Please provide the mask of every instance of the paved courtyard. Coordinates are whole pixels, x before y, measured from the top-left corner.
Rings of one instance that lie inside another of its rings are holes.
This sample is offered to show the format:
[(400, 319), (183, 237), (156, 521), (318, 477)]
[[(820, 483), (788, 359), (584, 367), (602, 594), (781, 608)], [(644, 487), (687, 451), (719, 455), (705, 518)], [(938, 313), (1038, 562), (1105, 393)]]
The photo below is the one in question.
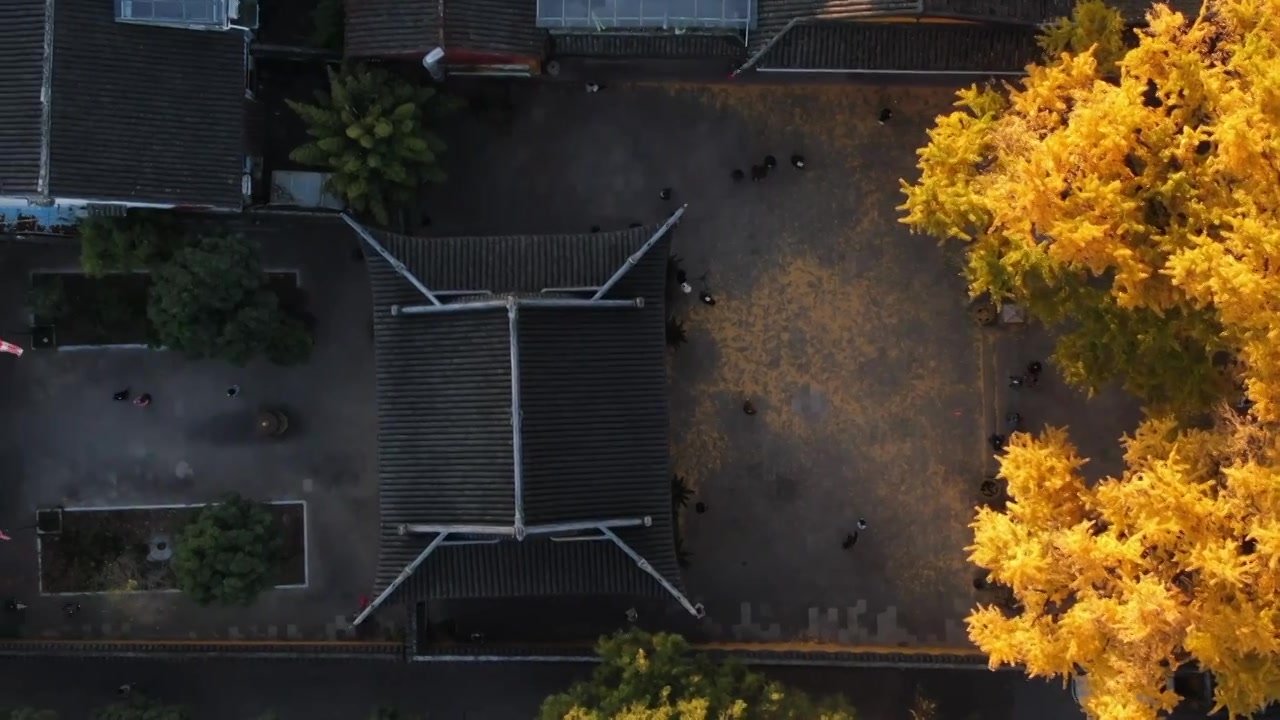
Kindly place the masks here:
[[(297, 218), (275, 218), (247, 231), (263, 240), (265, 268), (298, 271), (317, 325), (317, 349), (308, 365), (289, 370), (258, 362), (242, 369), (214, 361), (192, 362), (175, 353), (138, 350), (28, 351), (23, 358), (0, 362), (0, 464), (7, 474), (0, 497), (0, 524), (14, 539), (0, 545), (0, 596), (21, 598), (31, 606), (19, 623), (11, 615), (3, 619), (6, 633), (28, 636), (82, 636), (266, 638), (334, 638), (346, 631), (340, 617), (351, 613), (371, 587), (377, 532), (375, 426), (369, 296), (363, 263), (351, 260), (355, 241), (348, 233)], [(258, 500), (303, 500), (307, 505), (309, 587), (267, 592), (248, 609), (201, 609), (178, 593), (134, 593), (81, 596), (82, 613), (68, 620), (59, 611), (66, 598), (37, 597), (34, 513), (38, 506), (94, 507), (206, 502), (230, 490)], [(22, 297), (30, 270), (77, 269), (75, 247), (0, 243), (0, 328), (10, 336), (28, 325)], [(284, 408), (290, 417), (290, 432), (277, 442), (253, 437), (253, 412), (263, 405)], [(111, 401), (112, 393), (125, 387), (154, 395), (153, 405), (145, 409)], [(241, 385), (242, 394), (232, 400), (223, 392), (231, 384)]]
[[(926, 87), (614, 85), (592, 96), (569, 84), (515, 87), (506, 121), (451, 134), (450, 181), (427, 197), (435, 233), (573, 231), (654, 221), (688, 202), (674, 245), (692, 279), (703, 277), (718, 303), (712, 308), (693, 300), (679, 307), (689, 339), (670, 359), (673, 467), (692, 484), (707, 513), (688, 512), (684, 524), (693, 563), (684, 576), (689, 591), (709, 609), (704, 629), (711, 638), (752, 640), (816, 640), (861, 644), (962, 645), (964, 611), (973, 603), (972, 576), (962, 553), (986, 451), (978, 334), (969, 321), (959, 267), (928, 239), (910, 236), (896, 221), (900, 177), (909, 176), (927, 123), (950, 104), (951, 90)], [(781, 165), (765, 182), (734, 184), (730, 172), (761, 162), (766, 153), (776, 155)], [(860, 516), (870, 524), (850, 551), (840, 544)], [(880, 127), (875, 117), (884, 105), (895, 109), (891, 123)], [(789, 157), (798, 151), (808, 160), (803, 173), (789, 166)], [(750, 418), (740, 408), (748, 398), (759, 410)], [(658, 198), (662, 187), (674, 188), (672, 203)]]

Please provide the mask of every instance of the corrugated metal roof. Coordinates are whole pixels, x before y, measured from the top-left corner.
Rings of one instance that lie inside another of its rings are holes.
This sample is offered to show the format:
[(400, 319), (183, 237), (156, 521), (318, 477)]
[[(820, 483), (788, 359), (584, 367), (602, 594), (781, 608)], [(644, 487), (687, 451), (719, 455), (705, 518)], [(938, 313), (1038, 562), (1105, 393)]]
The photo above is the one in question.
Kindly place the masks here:
[(102, 0), (55, 0), (50, 152), (50, 194), (60, 197), (202, 205), (239, 209), (242, 204), (241, 180), (244, 160), (245, 66), (246, 39), (241, 31), (196, 31), (115, 22), (113, 4)]
[(350, 57), (376, 57), (426, 53), (442, 44), (442, 0), (345, 0), (345, 30), (344, 53)]
[(512, 55), (543, 58), (549, 38), (546, 31), (536, 27), (536, 0), (443, 0), (444, 46), (446, 50)]
[(863, 18), (887, 15), (913, 15), (922, 12), (922, 0), (758, 0), (757, 5), (758, 20), (756, 29), (750, 33), (750, 52), (753, 54), (763, 48), (792, 22), (814, 19), (834, 20)]
[(758, 66), (762, 70), (773, 68), (792, 70), (825, 69), (948, 73), (979, 73), (1018, 72), (1042, 56), (1032, 27), (954, 24), (825, 22), (798, 24), (762, 57)]
[(699, 59), (720, 58), (745, 60), (746, 49), (741, 37), (734, 35), (716, 35), (700, 33), (666, 34), (626, 33), (575, 33), (552, 35), (553, 54), (560, 57), (594, 57), (676, 59)]
[[(643, 309), (574, 309), (521, 308), (519, 318), (524, 503), (526, 524), (651, 516), (653, 526), (619, 531), (653, 566), (678, 585), (671, 525), (664, 351), (664, 283), (669, 240), (664, 238), (611, 290), (610, 297), (645, 297)], [(426, 546), (430, 538), (399, 536), (395, 527), (402, 523), (478, 523), (510, 525), (515, 515), (509, 319), (504, 309), (454, 314), (392, 317), (391, 304), (420, 304), (426, 300), (378, 254), (371, 254), (368, 262), (374, 301), (379, 425), (382, 549), (377, 576), (378, 590), (387, 586)], [(543, 288), (600, 286), (654, 233), (654, 227), (605, 234), (431, 239), (376, 232), (378, 240), (432, 291), (540, 292)], [(532, 538), (519, 542), (439, 548), (406, 587), (421, 597), (514, 596), (525, 594), (662, 592), (613, 542), (556, 543)]]
[(44, 79), (46, 4), (43, 0), (0, 0), (0, 60), (4, 81), (0, 86), (0, 162), (0, 195), (37, 196), (42, 152), (42, 113), (41, 90)]

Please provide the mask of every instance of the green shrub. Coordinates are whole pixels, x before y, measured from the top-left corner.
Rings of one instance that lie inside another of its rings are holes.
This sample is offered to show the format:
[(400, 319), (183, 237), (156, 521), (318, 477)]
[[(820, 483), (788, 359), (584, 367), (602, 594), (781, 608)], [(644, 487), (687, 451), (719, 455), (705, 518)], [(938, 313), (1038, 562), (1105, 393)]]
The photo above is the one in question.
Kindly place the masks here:
[(250, 605), (260, 592), (270, 587), (279, 564), (282, 545), (280, 530), (266, 506), (232, 495), (222, 503), (205, 507), (193, 522), (182, 529), (175, 543), (173, 567), (178, 586), (200, 605)]
[(372, 215), (378, 223), (386, 225), (395, 206), (413, 203), (423, 183), (444, 181), (444, 174), (437, 165), (437, 154), (446, 148), (445, 143), (426, 127), (431, 115), (450, 109), (453, 103), (436, 95), (434, 88), (417, 85), (393, 74), (384, 68), (359, 65), (336, 72), (329, 70), (330, 92), (318, 92), (316, 105), (287, 100), (290, 107), (303, 119), (313, 140), (295, 149), (289, 157), (296, 162), (327, 169), (332, 175), (328, 187), (355, 211)]

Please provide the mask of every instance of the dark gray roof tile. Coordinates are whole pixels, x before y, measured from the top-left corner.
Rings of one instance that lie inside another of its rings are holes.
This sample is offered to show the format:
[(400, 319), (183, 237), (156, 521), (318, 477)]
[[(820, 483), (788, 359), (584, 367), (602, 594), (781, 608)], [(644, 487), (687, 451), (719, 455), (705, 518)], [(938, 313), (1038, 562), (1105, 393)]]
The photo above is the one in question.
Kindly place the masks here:
[(548, 41), (548, 33), (543, 29), (536, 27), (536, 0), (443, 0), (444, 46), (447, 51), (505, 55), (526, 56), (540, 59), (544, 56)]
[(241, 180), (244, 162), (246, 37), (241, 31), (200, 31), (115, 22), (113, 4), (105, 0), (56, 0), (50, 143), (50, 193), (56, 197), (152, 202), (239, 209), (242, 204)]
[(348, 57), (380, 57), (417, 54), (422, 55), (442, 44), (442, 21), (441, 0), (345, 0), (345, 31), (344, 51)]
[(921, 13), (923, 0), (757, 0), (757, 28), (750, 33), (750, 50), (752, 55), (763, 48), (792, 22), (817, 19), (834, 20), (865, 18), (878, 16), (915, 15)]
[(33, 0), (0, 0), (0, 65), (4, 70), (4, 81), (0, 86), (0, 158), (0, 195), (37, 195), (42, 151), (42, 114), (41, 89), (44, 82), (46, 3)]
[(1029, 27), (952, 24), (904, 23), (815, 22), (798, 24), (761, 58), (758, 67), (763, 70), (774, 68), (793, 70), (824, 69), (951, 73), (997, 73), (1018, 72), (1041, 57), (1034, 29)]
[[(644, 308), (572, 309), (522, 308), (518, 318), (525, 524), (651, 517), (653, 526), (618, 531), (672, 582), (679, 583), (671, 529), (664, 349), (664, 288), (669, 239), (663, 238), (611, 291), (609, 298), (644, 297)], [(369, 273), (374, 299), (382, 521), (382, 550), (377, 574), (378, 590), (387, 586), (426, 546), (431, 538), (398, 535), (398, 523), (477, 523), (511, 525), (515, 515), (509, 318), (505, 309), (427, 316), (390, 316), (390, 305), (428, 302), (378, 254), (369, 254)], [(655, 232), (652, 227), (619, 232), (584, 235), (427, 239), (377, 232), (378, 240), (429, 288), (436, 292), (537, 293), (546, 288), (602, 285)], [(438, 549), (406, 587), (414, 597), (512, 596), (558, 594), (658, 594), (662, 588), (610, 541), (553, 543), (543, 538)]]

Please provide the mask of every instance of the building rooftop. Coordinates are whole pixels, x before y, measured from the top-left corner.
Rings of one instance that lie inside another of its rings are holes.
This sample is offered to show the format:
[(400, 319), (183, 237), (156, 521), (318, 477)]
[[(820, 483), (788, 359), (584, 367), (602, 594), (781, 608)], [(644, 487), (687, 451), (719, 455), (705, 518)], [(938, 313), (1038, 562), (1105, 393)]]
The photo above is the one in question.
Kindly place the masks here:
[(11, 101), (0, 114), (7, 169), (0, 172), (1, 193), (12, 196), (174, 204), (238, 209), (242, 203), (242, 176), (244, 172), (244, 139), (246, 35), (240, 30), (198, 30), (119, 21), (113, 3), (90, 0), (53, 0), (48, 18), (45, 3), (6, 2), (0, 12), (9, 14), (0, 31)]
[(401, 590), (409, 599), (671, 593), (683, 602), (672, 528), (666, 396), (664, 297), (669, 236), (676, 217), (663, 226), (600, 234), (430, 239), (364, 230), (374, 302), (382, 546), (376, 584), (380, 604)]

